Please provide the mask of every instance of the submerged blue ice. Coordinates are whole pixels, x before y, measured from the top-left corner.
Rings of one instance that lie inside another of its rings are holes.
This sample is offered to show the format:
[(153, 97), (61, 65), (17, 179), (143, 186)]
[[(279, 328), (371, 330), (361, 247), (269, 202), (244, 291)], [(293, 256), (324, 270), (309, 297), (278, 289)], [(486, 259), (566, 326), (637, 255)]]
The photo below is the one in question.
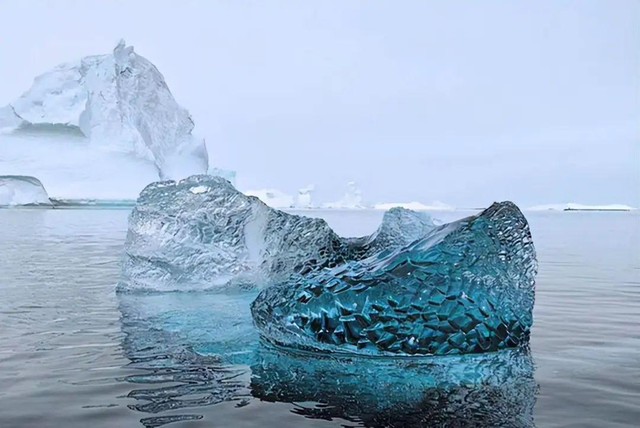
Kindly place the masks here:
[(275, 344), (315, 351), (377, 355), (420, 354), (460, 354), (484, 352), (513, 347), (527, 343), (533, 319), (534, 281), (537, 270), (536, 256), (527, 221), (517, 207), (511, 202), (495, 203), (480, 214), (435, 228), (420, 239), (393, 251), (383, 249), (367, 258), (349, 260), (340, 265), (304, 275), (295, 275), (262, 291), (252, 305), (253, 320), (264, 338)]
[(255, 293), (190, 292), (186, 293), (119, 293), (117, 297), (122, 331), (122, 346), (133, 373), (124, 378), (133, 390), (126, 395), (134, 401), (130, 408), (148, 415), (145, 426), (158, 426), (168, 417), (202, 412), (202, 407), (233, 401), (237, 406), (250, 405), (253, 401), (295, 403), (294, 413), (303, 417), (323, 420), (336, 418), (366, 427), (459, 426), (498, 426), (533, 427), (533, 410), (537, 388), (532, 357), (527, 346), (488, 353), (447, 356), (440, 358), (369, 358), (357, 355), (337, 356), (332, 354), (303, 352), (274, 346), (259, 339), (252, 324), (249, 304)]

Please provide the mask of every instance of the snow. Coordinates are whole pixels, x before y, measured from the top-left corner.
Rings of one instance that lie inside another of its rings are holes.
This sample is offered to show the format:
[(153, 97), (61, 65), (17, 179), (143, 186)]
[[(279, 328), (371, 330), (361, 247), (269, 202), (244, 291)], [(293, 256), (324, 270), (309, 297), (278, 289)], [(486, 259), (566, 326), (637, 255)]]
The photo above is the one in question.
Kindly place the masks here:
[(206, 186), (194, 186), (189, 189), (190, 192), (194, 194), (199, 194), (208, 192), (210, 189), (210, 187)]
[(571, 210), (580, 211), (629, 211), (637, 209), (628, 205), (621, 204), (599, 205), (589, 205), (574, 203), (567, 203), (563, 204), (550, 204), (533, 206), (526, 209), (528, 211), (573, 211)]
[(256, 190), (249, 190), (242, 192), (248, 196), (254, 196), (258, 198), (267, 205), (273, 208), (289, 208), (294, 206), (294, 198), (290, 195), (283, 192), (277, 189), (260, 189)]
[(323, 204), (323, 208), (336, 209), (363, 209), (367, 207), (362, 203), (362, 193), (355, 182), (352, 181), (347, 184), (347, 190), (342, 199), (338, 201), (329, 203)]
[(452, 211), (456, 209), (452, 206), (439, 201), (435, 201), (428, 205), (423, 204), (419, 202), (413, 202), (387, 203), (379, 203), (374, 205), (374, 209), (379, 210), (388, 210), (394, 207), (399, 207), (416, 211)]
[(134, 198), (147, 183), (161, 179), (177, 179), (193, 174), (206, 173), (208, 166), (208, 156), (204, 140), (193, 135), (194, 123), (187, 110), (177, 104), (162, 75), (154, 65), (121, 41), (111, 54), (91, 56), (60, 65), (35, 79), (32, 87), (17, 100), (0, 110), (0, 168), (3, 173), (36, 175), (45, 183), (53, 196), (64, 198)]
[(51, 202), (46, 191), (41, 182), (37, 178), (29, 176), (18, 176), (4, 175), (0, 177), (0, 206), (42, 205), (51, 206)]

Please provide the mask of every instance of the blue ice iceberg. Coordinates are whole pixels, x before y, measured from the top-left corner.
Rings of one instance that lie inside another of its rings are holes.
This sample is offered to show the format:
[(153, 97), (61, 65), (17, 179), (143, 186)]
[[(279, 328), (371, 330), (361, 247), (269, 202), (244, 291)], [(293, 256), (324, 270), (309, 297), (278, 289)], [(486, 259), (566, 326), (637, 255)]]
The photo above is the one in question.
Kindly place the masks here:
[(536, 255), (527, 221), (517, 207), (511, 202), (495, 203), (480, 214), (435, 228), (420, 239), (394, 250), (378, 248), (379, 252), (360, 260), (352, 259), (333, 268), (326, 268), (306, 276), (295, 275), (262, 291), (252, 305), (253, 320), (264, 338), (275, 344), (315, 351), (377, 355), (420, 354), (460, 354), (493, 351), (527, 343), (533, 319), (534, 279), (537, 272)]

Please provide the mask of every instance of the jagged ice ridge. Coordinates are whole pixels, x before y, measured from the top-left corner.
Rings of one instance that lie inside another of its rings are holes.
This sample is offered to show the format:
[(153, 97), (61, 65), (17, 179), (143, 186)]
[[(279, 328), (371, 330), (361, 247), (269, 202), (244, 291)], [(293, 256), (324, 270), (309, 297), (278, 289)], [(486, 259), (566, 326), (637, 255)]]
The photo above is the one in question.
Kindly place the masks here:
[(395, 250), (385, 248), (365, 259), (347, 261), (338, 266), (305, 276), (294, 276), (262, 291), (251, 306), (254, 320), (263, 337), (276, 344), (315, 351), (376, 355), (457, 354), (493, 351), (527, 343), (531, 326), (534, 300), (534, 279), (537, 272), (536, 254), (526, 219), (512, 202), (495, 203), (480, 214), (435, 228), (418, 240)]
[(257, 198), (240, 193), (227, 181), (219, 177), (201, 175), (190, 177), (179, 182), (169, 181), (152, 183), (143, 190), (134, 209), (130, 215), (120, 291), (144, 290), (159, 291), (218, 289), (234, 286), (262, 287), (288, 278), (292, 275), (306, 275), (326, 267), (335, 267), (349, 260), (359, 260), (378, 253), (384, 249), (403, 246), (424, 235), (435, 227), (429, 215), (397, 208), (386, 213), (379, 229), (371, 236), (360, 238), (341, 238), (323, 220), (289, 214), (271, 208)]

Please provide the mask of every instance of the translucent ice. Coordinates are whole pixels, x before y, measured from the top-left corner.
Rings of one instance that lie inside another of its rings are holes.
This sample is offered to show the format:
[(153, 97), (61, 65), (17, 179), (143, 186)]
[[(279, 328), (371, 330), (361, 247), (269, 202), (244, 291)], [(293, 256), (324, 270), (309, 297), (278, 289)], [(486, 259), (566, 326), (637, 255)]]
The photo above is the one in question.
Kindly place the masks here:
[(224, 178), (201, 175), (190, 177), (179, 182), (170, 181), (153, 183), (144, 189), (130, 217), (120, 290), (150, 290), (157, 291), (217, 289), (233, 286), (262, 286), (287, 279), (294, 275), (307, 275), (321, 269), (338, 266), (349, 260), (359, 260), (389, 248), (397, 248), (423, 236), (435, 227), (428, 215), (398, 208), (387, 212), (380, 227), (372, 236), (361, 238), (341, 238), (322, 220), (288, 214), (271, 208), (257, 198), (241, 194)]
[(312, 350), (379, 355), (392, 354), (457, 354), (490, 351), (519, 345), (527, 342), (531, 325), (534, 300), (534, 280), (537, 270), (536, 256), (527, 221), (517, 207), (509, 202), (494, 204), (480, 214), (438, 227), (422, 238), (395, 251), (379, 248), (379, 252), (368, 258), (358, 261), (348, 261), (336, 267), (303, 277), (295, 277), (263, 290), (252, 305), (252, 312), (257, 326), (266, 339), (277, 344)]
[(0, 176), (0, 206), (41, 205), (48, 206), (52, 205), (46, 191), (41, 182), (37, 178), (29, 176)]

